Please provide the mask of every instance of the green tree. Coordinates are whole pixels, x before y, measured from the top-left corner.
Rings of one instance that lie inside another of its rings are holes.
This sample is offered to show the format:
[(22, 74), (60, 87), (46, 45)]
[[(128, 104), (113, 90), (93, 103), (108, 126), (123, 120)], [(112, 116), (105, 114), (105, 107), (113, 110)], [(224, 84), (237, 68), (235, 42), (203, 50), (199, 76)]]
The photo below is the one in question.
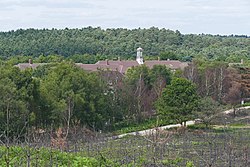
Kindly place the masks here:
[(182, 124), (184, 121), (184, 127), (187, 120), (194, 118), (193, 117), (193, 113), (196, 109), (198, 105), (198, 102), (199, 98), (196, 92), (196, 88), (195, 85), (188, 80), (183, 78), (174, 78), (171, 82), (171, 84), (166, 87), (163, 91), (162, 95), (159, 99), (156, 104), (157, 112), (161, 115), (170, 119), (172, 119)]
[(155, 94), (155, 98), (154, 101), (160, 97), (162, 93), (163, 88), (170, 84), (172, 76), (171, 70), (165, 66), (163, 65), (154, 65), (152, 69), (150, 69), (150, 81), (151, 89), (152, 89), (151, 93)]
[(199, 111), (197, 111), (197, 117), (202, 120), (200, 121), (206, 125), (206, 128), (210, 125), (217, 115), (222, 109), (219, 103), (214, 100), (210, 97), (204, 97), (206, 98), (202, 98), (199, 103)]
[(160, 59), (163, 60), (178, 60), (179, 59), (177, 54), (173, 53), (175, 52), (167, 51), (169, 52), (162, 52), (160, 55)]
[(143, 65), (141, 66), (133, 67), (127, 71), (125, 78), (125, 85), (126, 83), (128, 87), (127, 90), (131, 92), (128, 92), (128, 95), (131, 95), (131, 99), (134, 99), (132, 104), (129, 104), (135, 106), (133, 115), (134, 115), (137, 121), (141, 121), (142, 119), (142, 112), (145, 112), (146, 108), (146, 103), (148, 96), (149, 98), (148, 93), (150, 89), (150, 70), (147, 66)]
[[(77, 67), (72, 63), (61, 63), (51, 68), (48, 74), (41, 81), (40, 91), (41, 95), (40, 97), (42, 110), (39, 120), (41, 121), (49, 121), (46, 123), (51, 123), (54, 122), (57, 126), (61, 126), (61, 125), (69, 127), (70, 122), (73, 120), (80, 120), (81, 123), (89, 126), (97, 128), (101, 128), (105, 121), (108, 116), (105, 107), (106, 102), (104, 97), (104, 93), (100, 83), (98, 77), (95, 73), (87, 73), (83, 70)], [(45, 123), (47, 122), (40, 122)]]
[(144, 119), (142, 118), (143, 113), (149, 115), (153, 113), (154, 103), (161, 95), (163, 88), (165, 88), (167, 84), (169, 84), (171, 80), (172, 74), (170, 70), (166, 66), (160, 65), (156, 65), (151, 69), (144, 65), (141, 66), (133, 67), (126, 72), (124, 83), (124, 87), (127, 87), (122, 90), (127, 92), (125, 96), (124, 96), (124, 100), (126, 95), (126, 97), (131, 96), (127, 99), (128, 101), (127, 107), (129, 105), (133, 112), (129, 115), (135, 115), (138, 121)]
[(15, 136), (17, 136), (21, 137), (25, 132), (28, 119), (28, 115), (27, 102), (22, 96), (19, 92), (24, 93), (24, 91), (18, 91), (16, 84), (12, 81), (8, 75), (8, 73), (10, 69), (1, 69), (0, 67), (0, 74), (1, 72), (0, 81), (0, 131), (3, 136), (0, 136), (8, 140)]

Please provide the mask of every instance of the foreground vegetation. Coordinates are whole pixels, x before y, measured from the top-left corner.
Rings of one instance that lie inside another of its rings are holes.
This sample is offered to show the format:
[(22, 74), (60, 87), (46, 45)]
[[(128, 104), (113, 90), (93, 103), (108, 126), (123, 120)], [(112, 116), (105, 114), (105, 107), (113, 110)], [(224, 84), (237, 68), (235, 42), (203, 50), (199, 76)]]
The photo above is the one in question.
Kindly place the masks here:
[(160, 131), (144, 136), (129, 136), (119, 139), (113, 139), (97, 134), (94, 138), (90, 139), (89, 136), (71, 136), (73, 137), (77, 137), (78, 140), (68, 139), (66, 147), (55, 147), (51, 148), (46, 145), (42, 139), (40, 142), (33, 143), (33, 142), (11, 147), (1, 146), (0, 149), (0, 161), (2, 166), (67, 166), (78, 167), (86, 166), (90, 167), (105, 166), (145, 166), (143, 167), (152, 166), (186, 167), (201, 166), (226, 167), (231, 166), (249, 166), (250, 164), (249, 158), (250, 154), (250, 129), (237, 129), (237, 131), (228, 130), (224, 125), (220, 131), (211, 129), (201, 130), (200, 128), (182, 129)]
[(227, 114), (223, 113), (218, 114), (214, 121), (219, 123), (208, 127), (204, 124), (198, 124), (187, 127), (174, 128), (166, 130), (157, 130), (142, 136), (126, 136), (122, 138), (118, 138), (104, 134), (92, 132), (79, 126), (69, 130), (69, 135), (66, 140), (63, 136), (67, 131), (53, 133), (50, 131), (40, 132), (36, 130), (30, 131), (25, 136), (25, 141), (17, 139), (11, 142), (8, 140), (0, 145), (0, 164), (4, 166), (66, 166), (79, 167), (86, 166), (90, 167), (105, 166), (140, 166), (144, 167), (155, 166), (183, 167), (206, 166), (217, 167), (240, 166), (249, 166), (250, 162), (249, 158), (250, 154), (250, 145), (249, 110), (240, 110), (236, 112), (236, 117), (231, 113)]
[(15, 146), (7, 147), (1, 146), (0, 149), (0, 166), (3, 167), (12, 167), (16, 166), (20, 167), (29, 166), (37, 166), (42, 167), (49, 166), (53, 167), (55, 166), (66, 167), (70, 166), (75, 167), (92, 167), (113, 166), (118, 166), (117, 164), (113, 163), (111, 162), (113, 161), (104, 160), (100, 158), (87, 158), (81, 155), (81, 153), (75, 152), (76, 153), (63, 152), (58, 150), (47, 148), (35, 148), (26, 146), (20, 147), (22, 146)]

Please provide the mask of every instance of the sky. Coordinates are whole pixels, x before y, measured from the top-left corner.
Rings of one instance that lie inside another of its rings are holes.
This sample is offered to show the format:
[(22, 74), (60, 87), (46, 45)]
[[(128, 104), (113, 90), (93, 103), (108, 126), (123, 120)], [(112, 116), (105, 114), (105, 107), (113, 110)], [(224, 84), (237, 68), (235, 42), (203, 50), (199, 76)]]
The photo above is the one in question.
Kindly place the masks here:
[(173, 30), (178, 30), (184, 34), (215, 34), (226, 35), (246, 35), (250, 36), (250, 0), (0, 0), (0, 31), (8, 31), (12, 30), (34, 28), (38, 29), (47, 28), (56, 28), (60, 29), (69, 28), (81, 28), (90, 26), (95, 27), (100, 27), (104, 29), (109, 28), (129, 28), (127, 29), (158, 27)]

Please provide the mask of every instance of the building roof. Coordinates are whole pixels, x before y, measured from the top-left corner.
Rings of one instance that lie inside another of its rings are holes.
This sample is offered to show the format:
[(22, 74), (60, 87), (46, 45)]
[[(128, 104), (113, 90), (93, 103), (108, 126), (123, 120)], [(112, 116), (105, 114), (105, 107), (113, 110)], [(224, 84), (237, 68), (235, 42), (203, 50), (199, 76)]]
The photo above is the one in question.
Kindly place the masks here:
[(168, 68), (173, 69), (184, 69), (184, 67), (188, 66), (188, 63), (182, 62), (175, 60), (165, 60), (161, 61), (153, 60), (151, 61), (145, 61), (144, 64), (150, 68), (153, 68), (154, 65), (166, 65)]
[[(139, 65), (137, 61), (127, 60), (120, 60), (116, 61), (110, 60), (107, 60), (103, 61), (98, 61), (97, 63), (93, 64), (88, 64), (76, 63), (76, 66), (88, 71), (93, 71), (104, 70), (117, 71), (121, 73), (125, 73), (128, 69), (134, 66), (139, 66)], [(156, 60), (153, 60), (149, 61), (145, 61), (144, 64), (150, 68), (153, 68), (154, 65), (165, 65), (169, 68), (174, 70), (177, 69), (184, 69), (188, 64), (184, 62), (182, 62), (175, 60), (162, 60), (164, 61)], [(18, 63), (20, 64), (15, 65), (22, 70), (27, 69), (25, 68), (30, 68), (34, 69), (41, 65), (44, 65), (48, 63), (31, 63), (33, 64), (27, 63)]]
[(36, 69), (37, 67), (42, 65), (46, 65), (48, 63), (20, 63), (14, 66), (18, 67), (20, 70), (24, 70), (28, 68)]

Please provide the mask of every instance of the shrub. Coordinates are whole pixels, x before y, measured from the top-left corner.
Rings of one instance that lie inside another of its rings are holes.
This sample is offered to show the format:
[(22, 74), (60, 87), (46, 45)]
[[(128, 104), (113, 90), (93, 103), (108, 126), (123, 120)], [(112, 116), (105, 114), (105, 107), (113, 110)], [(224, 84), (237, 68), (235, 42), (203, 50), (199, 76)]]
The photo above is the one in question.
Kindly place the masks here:
[(0, 167), (11, 166), (26, 166), (29, 162), (30, 166), (60, 166), (64, 167), (69, 166), (78, 167), (95, 167), (111, 165), (112, 166), (116, 166), (111, 160), (100, 161), (94, 158), (84, 157), (77, 153), (73, 153), (61, 152), (61, 151), (44, 148), (33, 148), (14, 146), (8, 148), (3, 146), (0, 146)]

